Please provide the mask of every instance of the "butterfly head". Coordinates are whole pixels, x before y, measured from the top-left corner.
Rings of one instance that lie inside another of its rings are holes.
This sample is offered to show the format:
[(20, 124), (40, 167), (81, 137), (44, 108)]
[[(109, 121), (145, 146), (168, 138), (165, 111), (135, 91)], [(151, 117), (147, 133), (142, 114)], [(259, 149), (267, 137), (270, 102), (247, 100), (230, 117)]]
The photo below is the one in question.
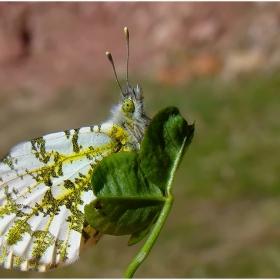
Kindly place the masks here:
[(127, 28), (125, 26), (124, 31), (127, 44), (127, 63), (126, 82), (126, 86), (122, 88), (118, 80), (112, 56), (110, 52), (106, 52), (107, 57), (111, 63), (117, 83), (121, 91), (121, 103), (114, 107), (112, 111), (113, 121), (124, 128), (132, 137), (134, 142), (136, 142), (138, 149), (140, 146), (140, 144), (147, 126), (148, 126), (150, 119), (146, 115), (144, 109), (142, 88), (138, 85), (135, 87), (130, 86), (128, 80), (128, 73), (129, 51), (129, 33)]
[(121, 95), (121, 100), (119, 104), (112, 109), (112, 116), (113, 122), (123, 127), (132, 137), (134, 141), (137, 145), (135, 145), (139, 148), (142, 139), (145, 131), (149, 123), (150, 119), (146, 116), (144, 108), (143, 99), (143, 95), (141, 87), (137, 84), (136, 87), (129, 86), (125, 86), (122, 90)]
[(121, 103), (121, 107), (122, 113), (128, 116), (135, 115), (135, 114), (144, 113), (143, 102), (143, 95), (141, 87), (137, 84), (135, 88), (129, 85), (124, 87), (121, 93), (122, 100)]
[(122, 110), (124, 114), (131, 114), (135, 111), (135, 107), (133, 101), (129, 98), (127, 98), (123, 100), (122, 106)]

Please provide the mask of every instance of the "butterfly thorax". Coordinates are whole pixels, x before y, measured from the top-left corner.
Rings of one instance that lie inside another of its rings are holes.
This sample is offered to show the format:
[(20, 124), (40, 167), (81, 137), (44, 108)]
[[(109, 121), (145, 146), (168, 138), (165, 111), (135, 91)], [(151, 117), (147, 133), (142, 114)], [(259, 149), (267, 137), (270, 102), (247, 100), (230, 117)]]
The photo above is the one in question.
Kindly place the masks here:
[(122, 127), (128, 132), (131, 137), (131, 140), (138, 150), (140, 149), (140, 145), (144, 134), (150, 120), (146, 115), (144, 109), (142, 89), (138, 84), (136, 87), (127, 86), (122, 89), (121, 96), (122, 100), (119, 104), (113, 107), (112, 112), (112, 116), (110, 120)]

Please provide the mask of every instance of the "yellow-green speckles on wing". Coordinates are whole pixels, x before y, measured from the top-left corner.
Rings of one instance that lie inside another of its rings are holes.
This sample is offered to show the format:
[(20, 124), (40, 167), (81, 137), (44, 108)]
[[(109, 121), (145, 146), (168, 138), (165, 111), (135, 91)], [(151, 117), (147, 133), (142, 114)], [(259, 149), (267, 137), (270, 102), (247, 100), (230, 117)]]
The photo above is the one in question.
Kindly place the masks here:
[(75, 190), (75, 184), (70, 180), (64, 180), (64, 186), (63, 184), (64, 188), (69, 189)]
[(43, 216), (49, 216), (56, 215), (59, 213), (60, 209), (59, 201), (54, 198), (50, 188), (45, 193), (40, 203), (36, 203), (34, 209), (37, 212), (39, 212), (43, 214)]
[(13, 164), (12, 157), (9, 155), (8, 155), (2, 159), (2, 163), (8, 165), (8, 166), (10, 169), (14, 169)]
[[(12, 198), (12, 193), (11, 195), (8, 191), (8, 185), (5, 186), (1, 188), (5, 189), (4, 190), (4, 194), (6, 197), (6, 203), (0, 207), (0, 220), (4, 215), (17, 214), (18, 217), (21, 216), (20, 210), (22, 207), (22, 206), (16, 203)], [(13, 191), (14, 192), (15, 192), (14, 188)]]
[(25, 233), (31, 233), (31, 228), (29, 224), (25, 221), (21, 220), (16, 220), (13, 225), (9, 230), (6, 236), (6, 241), (8, 245), (12, 245), (16, 244), (23, 239), (24, 232)]
[(21, 258), (17, 256), (15, 256), (13, 260), (13, 266), (17, 268), (20, 268), (21, 264), (24, 263), (24, 259)]
[(7, 257), (9, 253), (9, 251), (8, 246), (1, 246), (0, 253), (0, 264), (1, 264), (3, 265), (5, 261), (5, 260)]
[(46, 153), (46, 146), (45, 148), (46, 143), (45, 139), (42, 137), (32, 140), (31, 141), (32, 149), (34, 156), (44, 163), (47, 164), (50, 158), (50, 154)]
[(67, 139), (71, 138), (70, 137), (70, 132), (71, 131), (67, 130), (63, 132), (65, 133)]
[(60, 261), (63, 262), (67, 260), (69, 258), (67, 252), (68, 247), (68, 243), (66, 242), (60, 241), (57, 243), (57, 247), (58, 251), (57, 253)]
[(78, 232), (81, 232), (81, 230), (83, 227), (84, 220), (84, 216), (83, 212), (77, 209), (74, 210), (71, 215), (67, 217), (66, 221), (71, 225), (71, 230), (74, 230)]
[(31, 255), (32, 255), (32, 258), (39, 259), (43, 256), (46, 251), (50, 246), (54, 245), (55, 241), (55, 236), (53, 236), (50, 232), (37, 230), (38, 231), (34, 231), (32, 235), (34, 238), (34, 244)]
[(74, 132), (73, 136), (72, 137), (73, 150), (75, 153), (79, 153), (81, 147), (79, 146), (78, 141), (79, 133), (79, 129), (75, 129)]

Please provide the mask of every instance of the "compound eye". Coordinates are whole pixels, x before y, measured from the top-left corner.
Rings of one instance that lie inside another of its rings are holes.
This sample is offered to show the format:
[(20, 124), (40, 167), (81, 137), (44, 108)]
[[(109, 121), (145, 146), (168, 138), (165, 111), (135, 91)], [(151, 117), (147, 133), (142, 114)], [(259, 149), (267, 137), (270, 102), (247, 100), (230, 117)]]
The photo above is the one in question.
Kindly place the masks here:
[(135, 109), (134, 102), (133, 104), (132, 100), (128, 99), (126, 99), (123, 101), (122, 108), (124, 113), (133, 113)]

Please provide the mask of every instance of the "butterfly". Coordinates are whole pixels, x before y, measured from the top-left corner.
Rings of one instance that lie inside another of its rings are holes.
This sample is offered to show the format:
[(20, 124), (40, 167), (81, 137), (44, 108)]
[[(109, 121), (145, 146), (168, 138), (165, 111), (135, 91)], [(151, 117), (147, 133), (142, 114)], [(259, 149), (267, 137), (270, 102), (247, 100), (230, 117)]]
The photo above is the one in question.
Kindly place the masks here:
[(131, 87), (128, 82), (129, 43), (129, 31), (125, 26), (124, 30), (127, 46), (127, 62), (126, 85), (122, 88), (119, 84), (111, 54), (107, 52), (106, 54), (112, 65), (117, 83), (121, 91), (121, 101), (112, 108), (111, 115), (108, 120), (101, 124), (49, 134), (14, 146), (10, 151), (0, 162), (0, 264), (8, 269), (15, 268), (22, 270), (35, 270), (41, 272), (54, 268), (71, 264), (78, 259), (81, 250), (97, 242), (102, 234), (91, 227), (84, 218), (84, 206), (92, 201), (95, 197), (92, 190), (91, 181), (91, 176), (95, 167), (102, 159), (111, 154), (123, 151), (139, 151), (142, 138), (150, 120), (144, 112), (143, 95), (141, 86)]

